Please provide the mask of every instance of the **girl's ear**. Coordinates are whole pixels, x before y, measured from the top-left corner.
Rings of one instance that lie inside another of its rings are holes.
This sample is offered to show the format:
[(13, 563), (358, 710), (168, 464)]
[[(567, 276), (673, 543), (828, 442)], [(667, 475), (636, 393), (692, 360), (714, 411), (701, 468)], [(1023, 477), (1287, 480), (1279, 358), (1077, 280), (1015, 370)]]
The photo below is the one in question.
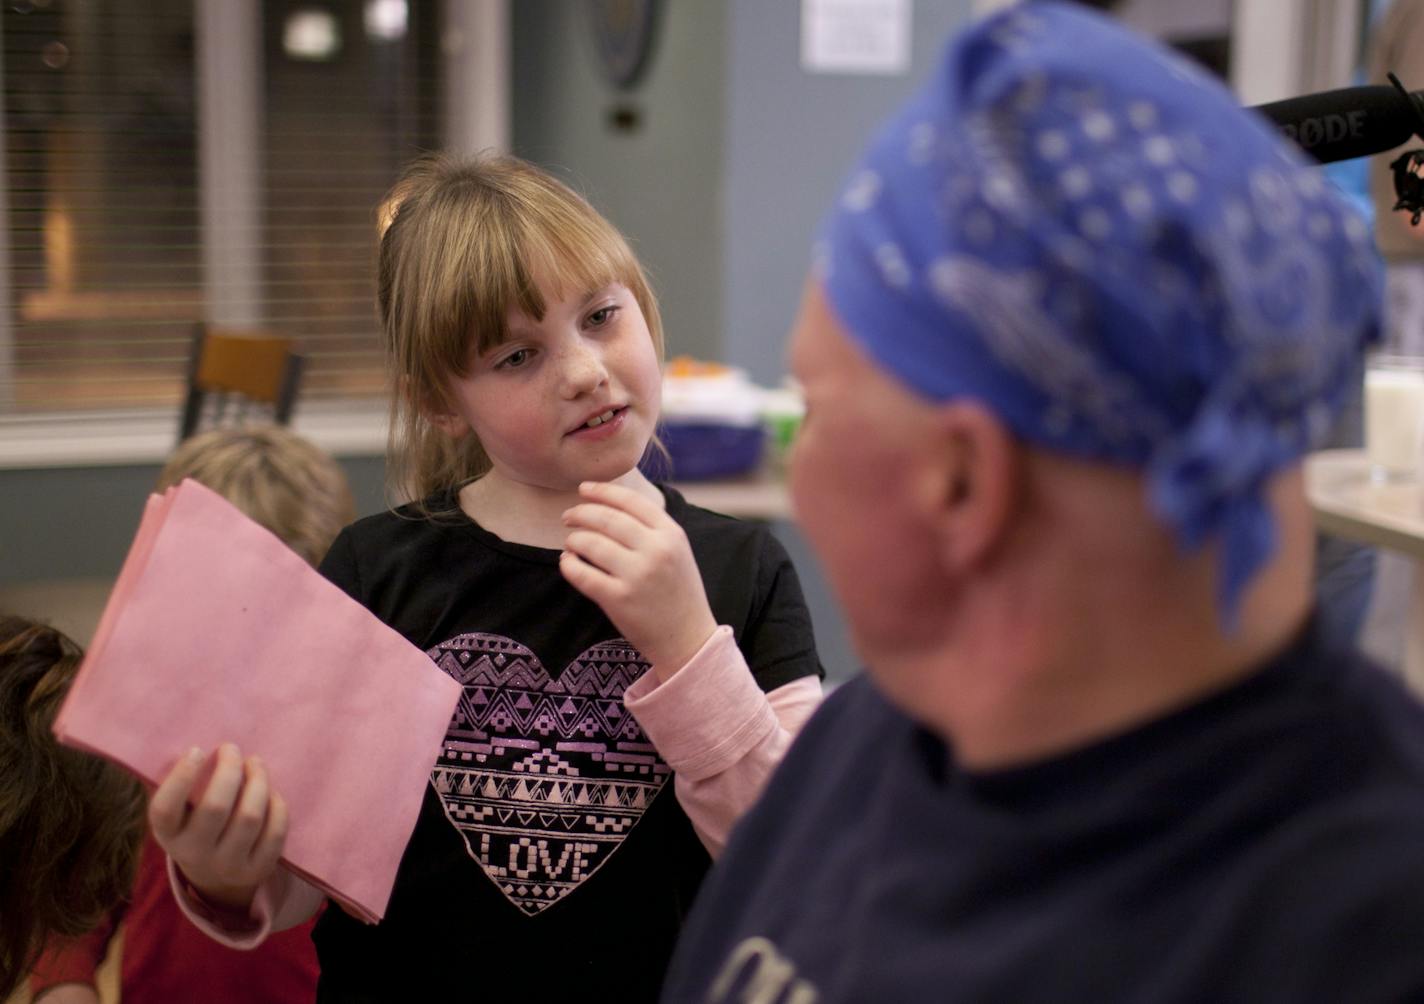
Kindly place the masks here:
[(461, 439), (470, 432), (469, 424), (462, 415), (452, 409), (444, 399), (433, 393), (419, 393), (412, 390), (408, 378), (402, 377), (402, 385), (408, 399), (414, 399), (419, 414), (435, 428), (453, 439)]
[(424, 412), (426, 418), (433, 426), (453, 439), (459, 440), (469, 433), (470, 429), (468, 422), (457, 413), (445, 411), (435, 411), (431, 410)]
[(1003, 542), (1015, 509), (1022, 501), (1023, 478), (1021, 449), (1010, 431), (997, 417), (976, 403), (963, 400), (938, 407), (934, 432), (936, 461), (927, 465), (925, 486), (936, 534), (941, 565), (949, 572), (961, 575), (988, 560)]

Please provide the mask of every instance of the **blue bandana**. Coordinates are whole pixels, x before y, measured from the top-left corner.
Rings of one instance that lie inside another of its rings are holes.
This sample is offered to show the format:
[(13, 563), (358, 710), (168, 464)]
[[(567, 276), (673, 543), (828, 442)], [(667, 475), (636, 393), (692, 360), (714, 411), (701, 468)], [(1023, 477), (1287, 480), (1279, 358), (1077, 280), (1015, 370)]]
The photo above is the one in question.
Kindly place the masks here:
[(817, 248), (817, 272), (839, 320), (877, 363), (928, 399), (975, 398), (988, 405), (1021, 439), (1050, 449), (1144, 469), (1154, 510), (1189, 551), (1216, 537), (1222, 540), (1221, 610), (1232, 621), (1241, 592), (1276, 547), (1276, 528), (1263, 494), (1267, 481), (1318, 443), (1346, 398), (1363, 349), (1377, 337), (1381, 299), (1380, 265), (1366, 224), (1270, 126), (1239, 106), (1228, 91), (1172, 53), (1076, 6), (1045, 2), (1024, 4), (977, 24), (951, 43), (933, 77), (876, 138), (844, 189)]

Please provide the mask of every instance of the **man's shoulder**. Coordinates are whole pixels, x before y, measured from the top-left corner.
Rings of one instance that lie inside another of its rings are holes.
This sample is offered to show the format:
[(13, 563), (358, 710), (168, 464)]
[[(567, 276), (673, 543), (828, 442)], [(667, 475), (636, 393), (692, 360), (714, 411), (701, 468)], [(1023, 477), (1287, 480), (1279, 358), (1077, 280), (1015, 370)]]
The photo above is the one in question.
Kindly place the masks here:
[(833, 687), (795, 738), (771, 784), (780, 790), (779, 805), (802, 804), (805, 810), (814, 811), (809, 803), (827, 799), (832, 791), (852, 790), (860, 783), (873, 783), (873, 776), (893, 767), (892, 751), (900, 744), (896, 741), (917, 727), (885, 699), (864, 672)]
[[(1306, 663), (1286, 667), (1299, 677), (1255, 735), (1255, 755), (1237, 761), (1240, 783), (1227, 792), (1238, 807), (1219, 834), (1221, 944), (1230, 946), (1233, 971), (1270, 979), (1276, 991), (1267, 999), (1404, 1000), (1424, 992), (1424, 960), (1403, 932), (1424, 928), (1424, 710), (1398, 679), (1354, 651), (1323, 646), (1306, 652)], [(1230, 833), (1249, 833), (1233, 844)]]
[(845, 841), (865, 811), (865, 793), (882, 789), (887, 775), (903, 768), (903, 759), (894, 752), (905, 745), (905, 734), (915, 727), (888, 704), (864, 674), (834, 687), (797, 735), (757, 803), (741, 821), (723, 858), (728, 868), (736, 871), (739, 883), (754, 875), (772, 886), (782, 884), (791, 873), (801, 874), (806, 867), (804, 847), (824, 844), (833, 833), (838, 841)]
[(1417, 932), (1424, 927), (1424, 801), (1417, 796), (1390, 807), (1368, 797), (1356, 800), (1342, 799), (1323, 811), (1305, 813), (1249, 856), (1249, 874), (1231, 897), (1228, 929), (1220, 932), (1238, 982), (1272, 986), (1268, 1000), (1334, 1000), (1387, 1001), (1424, 999), (1424, 955), (1417, 950)]
[(912, 727), (908, 719), (888, 702), (867, 673), (862, 672), (832, 688), (819, 706), (812, 720), (820, 728), (843, 732), (849, 730), (878, 732), (886, 729)]
[[(1400, 823), (1424, 815), (1424, 705), (1401, 677), (1388, 671), (1363, 654), (1351, 649), (1324, 650), (1315, 655), (1316, 666), (1310, 667), (1316, 686), (1304, 689), (1321, 711), (1321, 721), (1314, 738), (1329, 744), (1326, 754), (1333, 765), (1332, 773), (1348, 775), (1354, 782), (1348, 790), (1361, 798), (1376, 790), (1383, 802), (1400, 813)], [(1306, 746), (1310, 738), (1302, 735), (1297, 741)]]

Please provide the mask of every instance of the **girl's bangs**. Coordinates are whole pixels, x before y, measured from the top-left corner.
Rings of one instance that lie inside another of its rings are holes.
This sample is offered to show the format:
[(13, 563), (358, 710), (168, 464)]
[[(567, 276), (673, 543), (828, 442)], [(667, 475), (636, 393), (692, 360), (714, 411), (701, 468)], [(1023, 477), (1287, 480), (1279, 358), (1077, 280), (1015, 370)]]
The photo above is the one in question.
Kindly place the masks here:
[(648, 296), (640, 267), (622, 236), (586, 205), (561, 191), (552, 197), (515, 199), (490, 205), (482, 223), (483, 241), (451, 239), (458, 255), (446, 259), (441, 282), (454, 295), (431, 297), (430, 303), (447, 302), (454, 308), (430, 328), (441, 333), (434, 345), (439, 370), (464, 373), (471, 361), (471, 349), (478, 354), (490, 352), (509, 339), (509, 316), (515, 312), (541, 321), (547, 309), (546, 294), (560, 299), (583, 295), (615, 283), (625, 285), (643, 301)]
[[(509, 249), (516, 258), (514, 270), (520, 279), (520, 288), (504, 301), (535, 320), (541, 320), (547, 307), (544, 292), (561, 299), (593, 292), (616, 282), (634, 288), (639, 271), (626, 244), (618, 234), (600, 220), (583, 218), (583, 214), (561, 214), (563, 218), (539, 220), (524, 230), (519, 248)], [(538, 287), (541, 280), (547, 286), (544, 291)]]

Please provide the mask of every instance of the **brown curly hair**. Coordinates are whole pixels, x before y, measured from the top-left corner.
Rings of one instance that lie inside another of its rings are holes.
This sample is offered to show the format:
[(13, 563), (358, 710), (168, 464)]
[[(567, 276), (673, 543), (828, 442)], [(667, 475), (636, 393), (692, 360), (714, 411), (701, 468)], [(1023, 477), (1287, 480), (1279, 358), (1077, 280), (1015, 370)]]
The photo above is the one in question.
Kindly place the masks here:
[(0, 1001), (6, 998), (24, 978), (48, 937), (81, 935), (96, 925), (131, 889), (143, 831), (144, 789), (132, 776), (101, 759), (59, 746), (50, 729), (83, 655), (78, 646), (60, 632), (22, 617), (0, 615), (0, 863)]

